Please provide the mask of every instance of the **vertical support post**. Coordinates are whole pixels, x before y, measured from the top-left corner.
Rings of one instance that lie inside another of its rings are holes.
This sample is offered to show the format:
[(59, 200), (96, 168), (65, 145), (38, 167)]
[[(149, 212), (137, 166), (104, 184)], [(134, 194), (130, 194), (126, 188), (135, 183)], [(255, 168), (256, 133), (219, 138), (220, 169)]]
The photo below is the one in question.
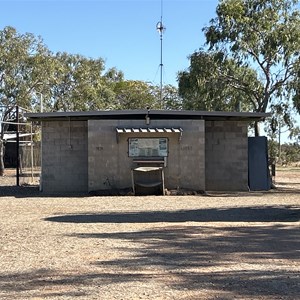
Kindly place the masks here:
[(19, 173), (20, 168), (19, 145), (20, 145), (19, 134), (19, 107), (20, 106), (16, 105), (16, 120), (17, 124), (16, 139), (16, 154), (17, 158), (16, 171), (16, 185), (19, 186), (20, 186), (20, 171)]
[(164, 168), (161, 168), (162, 183), (163, 194), (165, 197), (165, 187), (164, 172)]
[(132, 186), (133, 193), (135, 196), (135, 188), (134, 173), (134, 169), (132, 169), (131, 172)]
[(43, 190), (43, 180), (42, 176), (43, 172), (43, 140), (42, 142), (43, 136), (43, 122), (41, 121), (40, 125), (41, 129), (41, 133), (40, 148), (40, 170), (39, 187), (39, 191), (42, 192)]
[(30, 127), (31, 129), (31, 139), (30, 143), (31, 157), (31, 181), (33, 184), (34, 180), (34, 175), (33, 177), (34, 169), (33, 171), (34, 167), (34, 160), (33, 145), (33, 137), (32, 122), (31, 123)]

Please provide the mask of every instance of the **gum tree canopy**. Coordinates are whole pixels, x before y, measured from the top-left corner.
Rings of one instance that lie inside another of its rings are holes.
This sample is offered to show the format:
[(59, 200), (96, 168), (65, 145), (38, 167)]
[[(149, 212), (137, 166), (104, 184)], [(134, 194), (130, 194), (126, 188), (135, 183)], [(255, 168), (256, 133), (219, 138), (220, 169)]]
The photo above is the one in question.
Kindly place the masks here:
[[(4, 175), (4, 165), (3, 161), (4, 151), (4, 133), (8, 128), (8, 118), (12, 118), (11, 113), (17, 105), (33, 111), (40, 111), (43, 105), (44, 111), (75, 111), (109, 109), (132, 109), (149, 107), (154, 108), (161, 108), (158, 87), (139, 80), (124, 80), (123, 72), (119, 71), (115, 68), (108, 69), (105, 73), (105, 61), (100, 58), (87, 58), (82, 55), (63, 52), (53, 53), (44, 45), (42, 39), (29, 33), (21, 34), (12, 27), (5, 27), (0, 33), (0, 163), (0, 176)], [(180, 107), (181, 103), (175, 88), (171, 86), (164, 86), (164, 108), (171, 108)]]
[(28, 33), (24, 34), (18, 34), (14, 28), (10, 27), (5, 27), (0, 33), (0, 104), (1, 108), (0, 119), (1, 123), (0, 140), (0, 176), (2, 176), (4, 172), (3, 156), (4, 152), (4, 146), (3, 135), (8, 126), (5, 122), (16, 105), (21, 106), (25, 108), (29, 108), (35, 105), (32, 94), (43, 81), (44, 79), (49, 77), (46, 67), (49, 53), (47, 49), (43, 44), (40, 38), (37, 38)]
[[(180, 73), (178, 77), (179, 83), (179, 93), (183, 99), (183, 107), (191, 109), (201, 107), (205, 109), (234, 109), (238, 100), (245, 109), (250, 109), (255, 112), (265, 112), (269, 110), (281, 113), (288, 124), (290, 120), (290, 109), (292, 105), (300, 112), (300, 84), (299, 79), (300, 69), (299, 65), (300, 49), (300, 16), (297, 7), (298, 1), (294, 0), (221, 0), (216, 10), (217, 17), (212, 19), (207, 27), (203, 29), (206, 39), (206, 50), (197, 51), (191, 55), (191, 63), (189, 69)], [(258, 130), (256, 126), (256, 133), (258, 136)]]

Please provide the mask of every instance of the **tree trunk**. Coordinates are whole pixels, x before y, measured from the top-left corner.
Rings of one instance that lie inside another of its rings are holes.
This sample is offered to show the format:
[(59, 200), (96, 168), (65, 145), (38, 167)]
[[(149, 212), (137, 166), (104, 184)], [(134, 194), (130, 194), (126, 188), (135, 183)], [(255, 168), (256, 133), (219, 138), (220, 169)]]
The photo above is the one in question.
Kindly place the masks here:
[(255, 133), (255, 137), (260, 136), (260, 128), (259, 124), (260, 126), (259, 122), (256, 121), (254, 125)]
[(0, 176), (4, 176), (5, 167), (4, 166), (4, 144), (2, 139), (0, 139)]

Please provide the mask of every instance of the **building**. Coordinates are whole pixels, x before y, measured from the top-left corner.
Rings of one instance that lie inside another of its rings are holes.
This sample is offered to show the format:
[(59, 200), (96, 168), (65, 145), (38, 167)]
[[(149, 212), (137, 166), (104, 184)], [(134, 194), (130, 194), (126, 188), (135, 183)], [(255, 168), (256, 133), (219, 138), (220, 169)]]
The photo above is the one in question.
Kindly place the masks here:
[[(261, 113), (185, 111), (144, 110), (123, 110), (118, 111), (32, 113), (25, 115), (32, 121), (40, 121), (42, 126), (42, 164), (41, 187), (45, 193), (109, 191), (132, 189), (137, 193), (151, 193), (151, 189), (158, 187), (162, 191), (167, 190), (218, 191), (245, 191), (249, 189), (249, 169), (253, 168), (249, 166), (248, 127), (250, 122), (263, 120), (269, 114)], [(268, 180), (265, 175), (262, 180)]]

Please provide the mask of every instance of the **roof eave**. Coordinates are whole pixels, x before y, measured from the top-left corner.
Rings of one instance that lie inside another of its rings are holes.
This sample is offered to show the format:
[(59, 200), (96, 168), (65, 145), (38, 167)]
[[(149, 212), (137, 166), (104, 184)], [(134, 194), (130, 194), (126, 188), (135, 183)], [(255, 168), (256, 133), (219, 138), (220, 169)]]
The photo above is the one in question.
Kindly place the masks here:
[(144, 119), (145, 115), (149, 114), (150, 118), (155, 119), (193, 119), (216, 120), (231, 120), (254, 121), (258, 121), (263, 120), (271, 115), (270, 113), (237, 112), (222, 112), (218, 111), (214, 112), (202, 111), (192, 111), (182, 110), (180, 111), (174, 110), (116, 110), (112, 111), (98, 111), (76, 112), (56, 112), (34, 113), (26, 113), (25, 116), (32, 121), (37, 121), (64, 120), (68, 119), (75, 120), (104, 119)]

